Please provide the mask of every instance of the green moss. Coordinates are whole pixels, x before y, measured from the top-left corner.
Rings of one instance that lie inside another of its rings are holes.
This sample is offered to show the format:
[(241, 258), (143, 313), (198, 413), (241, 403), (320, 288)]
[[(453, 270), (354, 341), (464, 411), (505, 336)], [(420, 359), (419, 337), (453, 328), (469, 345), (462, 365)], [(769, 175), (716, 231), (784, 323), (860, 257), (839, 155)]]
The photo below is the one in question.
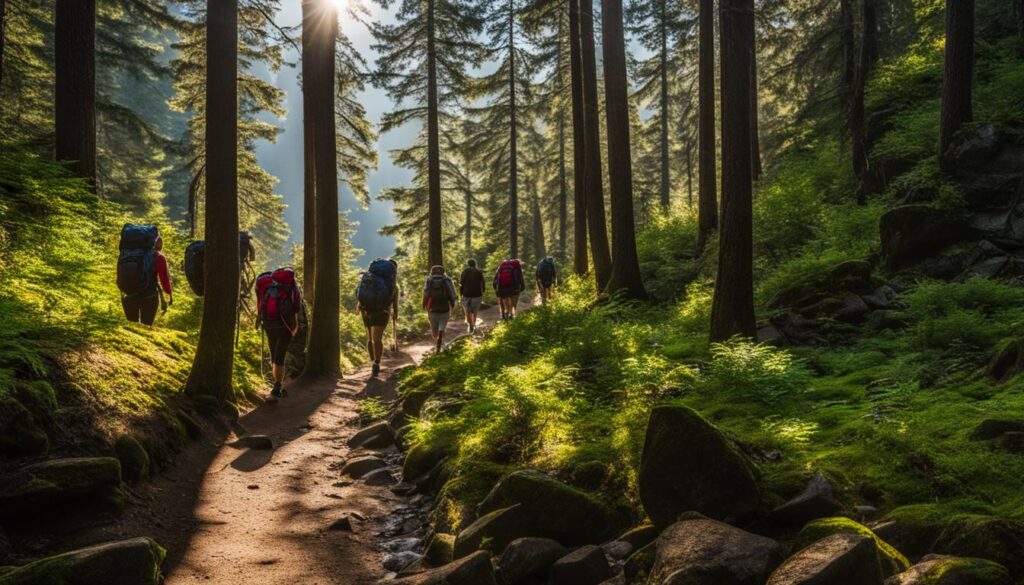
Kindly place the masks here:
[(49, 448), (49, 439), (45, 431), (37, 425), (31, 413), (15, 398), (3, 395), (0, 399), (0, 454), (12, 458), (45, 454)]
[(945, 583), (968, 583), (972, 585), (1005, 585), (1010, 583), (1010, 575), (1006, 568), (994, 562), (981, 559), (949, 557), (945, 557), (926, 563), (927, 568), (915, 583), (919, 585), (941, 585)]
[(57, 402), (55, 390), (48, 382), (39, 380), (31, 382), (18, 381), (14, 383), (11, 394), (21, 402), (32, 415), (34, 419), (42, 424), (53, 424), (54, 412), (57, 408)]
[(146, 451), (138, 440), (131, 436), (121, 436), (116, 442), (114, 448), (121, 467), (122, 475), (126, 481), (135, 482), (147, 478), (150, 473), (150, 458)]
[(883, 569), (887, 577), (910, 568), (910, 564), (906, 557), (894, 547), (881, 539), (870, 529), (848, 518), (842, 517), (820, 518), (810, 522), (802, 529), (794, 543), (794, 550), (802, 549), (828, 536), (847, 533), (856, 534), (872, 538), (875, 542), (883, 562)]

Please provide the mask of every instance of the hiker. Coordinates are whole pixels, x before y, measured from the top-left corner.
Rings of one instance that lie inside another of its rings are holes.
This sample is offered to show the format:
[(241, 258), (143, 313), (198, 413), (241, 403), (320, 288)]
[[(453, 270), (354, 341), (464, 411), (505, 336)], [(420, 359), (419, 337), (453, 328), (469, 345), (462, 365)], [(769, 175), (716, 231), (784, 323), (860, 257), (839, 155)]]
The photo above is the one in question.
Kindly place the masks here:
[(450, 317), (450, 312), (457, 304), (457, 297), (452, 279), (446, 274), (443, 266), (436, 265), (431, 268), (431, 272), (425, 282), (423, 293), (423, 307), (428, 313), (432, 336), (435, 342), (435, 353), (441, 352), (444, 334)]
[[(163, 242), (156, 226), (127, 224), (122, 228), (120, 244), (120, 253), (117, 266), (117, 284), (122, 293), (121, 301), (126, 318), (130, 321), (152, 326), (155, 320), (158, 307), (163, 304), (164, 313), (169, 305), (173, 303), (172, 285), (169, 275), (166, 257), (161, 253)], [(169, 295), (165, 303), (162, 294)]]
[(493, 286), (499, 300), (502, 321), (506, 321), (514, 318), (520, 294), (526, 288), (522, 272), (521, 263), (518, 259), (509, 258), (500, 264), (493, 279)]
[(459, 283), (459, 291), (469, 332), (474, 333), (477, 319), (481, 305), (485, 287), (485, 281), (483, 273), (476, 265), (476, 259), (467, 259), (467, 267), (461, 272)]
[(361, 314), (367, 333), (366, 348), (372, 363), (370, 377), (379, 375), (383, 348), (383, 334), (390, 320), (394, 322), (396, 341), (397, 339), (397, 321), (399, 297), (397, 282), (397, 262), (392, 259), (384, 260), (379, 258), (370, 263), (368, 270), (361, 275), (361, 279), (356, 291), (356, 311)]
[(541, 299), (542, 305), (546, 305), (552, 295), (554, 287), (557, 286), (557, 273), (553, 258), (548, 257), (541, 260), (536, 267), (536, 282), (541, 295)]
[(288, 349), (299, 328), (299, 315), (302, 308), (302, 295), (293, 270), (289, 268), (280, 268), (274, 271), (261, 273), (257, 278), (255, 284), (258, 303), (258, 321), (267, 337), (271, 355), (273, 384), (271, 395), (273, 402), (282, 397), (283, 393), (282, 387), (285, 370), (285, 362)]

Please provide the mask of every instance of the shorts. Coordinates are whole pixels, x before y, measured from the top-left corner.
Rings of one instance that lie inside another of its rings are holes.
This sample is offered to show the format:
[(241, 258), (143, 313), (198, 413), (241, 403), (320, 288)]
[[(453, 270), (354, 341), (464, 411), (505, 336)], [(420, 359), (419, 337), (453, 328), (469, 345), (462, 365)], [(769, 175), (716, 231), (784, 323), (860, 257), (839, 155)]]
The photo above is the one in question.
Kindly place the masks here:
[(547, 289), (552, 287), (554, 282), (553, 279), (550, 281), (545, 281), (541, 278), (539, 281), (542, 287), (543, 288)]
[(126, 296), (122, 297), (122, 306), (126, 317), (129, 321), (141, 323), (147, 325), (153, 325), (159, 305), (159, 296), (155, 295), (150, 297), (130, 297)]
[(385, 327), (389, 324), (390, 318), (390, 313), (387, 311), (363, 311), (361, 314), (363, 320), (364, 326), (368, 328), (373, 327)]
[(432, 331), (444, 332), (446, 330), (448, 322), (450, 318), (450, 312), (428, 312), (428, 318)]
[(518, 290), (497, 290), (496, 294), (498, 298), (509, 298), (516, 297), (520, 294)]
[(287, 328), (282, 325), (268, 326), (264, 325), (264, 330), (267, 336), (270, 349), (271, 360), (274, 365), (280, 366), (284, 366), (288, 348), (292, 341), (293, 337), (292, 332)]
[(482, 297), (474, 297), (462, 296), (462, 304), (466, 312), (473, 313), (479, 313), (482, 302)]

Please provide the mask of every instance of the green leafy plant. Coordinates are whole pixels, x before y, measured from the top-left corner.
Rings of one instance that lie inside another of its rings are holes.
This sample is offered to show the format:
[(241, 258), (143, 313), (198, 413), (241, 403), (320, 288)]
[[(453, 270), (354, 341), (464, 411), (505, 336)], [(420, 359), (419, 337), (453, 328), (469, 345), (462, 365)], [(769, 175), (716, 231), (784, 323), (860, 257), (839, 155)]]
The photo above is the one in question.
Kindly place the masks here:
[(711, 344), (712, 359), (709, 370), (708, 384), (711, 391), (736, 397), (768, 403), (775, 402), (784, 397), (805, 390), (811, 375), (802, 362), (796, 359), (787, 351), (733, 337), (729, 342)]

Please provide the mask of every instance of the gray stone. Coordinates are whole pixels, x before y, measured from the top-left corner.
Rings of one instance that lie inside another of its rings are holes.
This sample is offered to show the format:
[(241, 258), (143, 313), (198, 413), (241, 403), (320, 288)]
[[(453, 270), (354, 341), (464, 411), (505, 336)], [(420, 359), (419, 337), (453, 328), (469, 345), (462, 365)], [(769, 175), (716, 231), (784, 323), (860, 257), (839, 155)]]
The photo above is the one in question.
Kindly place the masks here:
[(523, 585), (546, 580), (553, 564), (567, 554), (567, 549), (556, 541), (550, 539), (531, 537), (515, 539), (505, 549), (500, 558), (499, 565), (502, 580), (505, 585)]
[(945, 210), (925, 204), (914, 204), (892, 208), (880, 218), (880, 232), (882, 251), (888, 268), (897, 269), (920, 260), (939, 251), (963, 237), (962, 225), (950, 214)]
[(632, 546), (634, 550), (638, 550), (654, 541), (660, 533), (659, 529), (652, 524), (643, 524), (630, 529), (617, 538), (617, 540), (627, 542)]
[(360, 430), (351, 437), (347, 443), (348, 447), (353, 448), (363, 447), (369, 449), (376, 449), (389, 447), (395, 445), (395, 434), (389, 423), (385, 422), (380, 422)]
[(363, 456), (356, 457), (347, 461), (341, 471), (342, 475), (345, 475), (357, 479), (361, 478), (371, 472), (386, 466), (388, 464), (382, 459), (375, 456)]
[(483, 550), (438, 568), (428, 570), (418, 574), (390, 581), (391, 585), (495, 585), (495, 578), (489, 554)]
[(934, 544), (932, 552), (957, 556), (982, 558), (1001, 564), (1009, 570), (1015, 580), (1024, 580), (1024, 523), (1005, 518), (977, 515), (967, 515), (954, 520), (947, 525)]
[(485, 514), (464, 529), (457, 535), (454, 546), (454, 558), (459, 559), (467, 556), (481, 549), (485, 542), (490, 551), (495, 554), (501, 554), (509, 543), (521, 537), (530, 536), (530, 528), (517, 504)]
[(874, 540), (868, 537), (849, 533), (840, 533), (824, 538), (801, 550), (784, 562), (768, 579), (767, 585), (880, 585), (884, 581)]
[(656, 549), (655, 558), (647, 583), (651, 585), (762, 585), (772, 571), (783, 559), (781, 546), (773, 540), (749, 533), (730, 525), (693, 514), (665, 529), (655, 542)]
[(127, 540), (107, 543), (81, 549), (42, 559), (0, 574), (0, 585), (30, 585), (53, 584), (84, 585), (157, 585), (161, 580), (160, 567), (165, 554), (164, 549), (150, 539), (140, 537)]
[(391, 553), (385, 556), (382, 563), (385, 569), (396, 573), (401, 571), (411, 564), (419, 560), (422, 555), (409, 551), (402, 551), (404, 552)]
[(349, 516), (345, 516), (340, 518), (329, 525), (328, 530), (333, 531), (353, 532), (353, 527), (351, 519)]
[(381, 468), (368, 473), (363, 477), (364, 484), (372, 486), (387, 486), (396, 484), (397, 482), (390, 469), (386, 468)]
[(842, 322), (849, 323), (862, 323), (867, 320), (868, 314), (871, 310), (864, 300), (859, 296), (855, 294), (847, 294), (841, 299), (842, 305), (835, 314), (835, 319)]
[(256, 450), (269, 450), (275, 448), (271, 438), (265, 435), (246, 435), (229, 444), (229, 446), (237, 448), (246, 448)]
[(551, 569), (549, 585), (598, 585), (610, 577), (610, 567), (602, 549), (593, 545), (588, 545), (580, 548), (567, 555), (555, 562)]
[(0, 517), (27, 515), (86, 497), (96, 499), (118, 495), (121, 484), (120, 464), (117, 459), (108, 457), (49, 460), (24, 467), (10, 475), (0, 479)]
[(635, 550), (633, 546), (628, 542), (620, 540), (616, 540), (602, 545), (601, 547), (610, 559), (618, 561), (624, 560), (630, 556)]
[(837, 515), (843, 508), (842, 504), (836, 499), (834, 488), (825, 476), (816, 471), (809, 483), (803, 492), (791, 500), (772, 510), (772, 516), (782, 521), (796, 525), (802, 525), (813, 519)]
[(1012, 585), (1012, 581), (1006, 568), (994, 562), (981, 559), (944, 556), (940, 555), (928, 555), (908, 570), (886, 580), (884, 585)]

